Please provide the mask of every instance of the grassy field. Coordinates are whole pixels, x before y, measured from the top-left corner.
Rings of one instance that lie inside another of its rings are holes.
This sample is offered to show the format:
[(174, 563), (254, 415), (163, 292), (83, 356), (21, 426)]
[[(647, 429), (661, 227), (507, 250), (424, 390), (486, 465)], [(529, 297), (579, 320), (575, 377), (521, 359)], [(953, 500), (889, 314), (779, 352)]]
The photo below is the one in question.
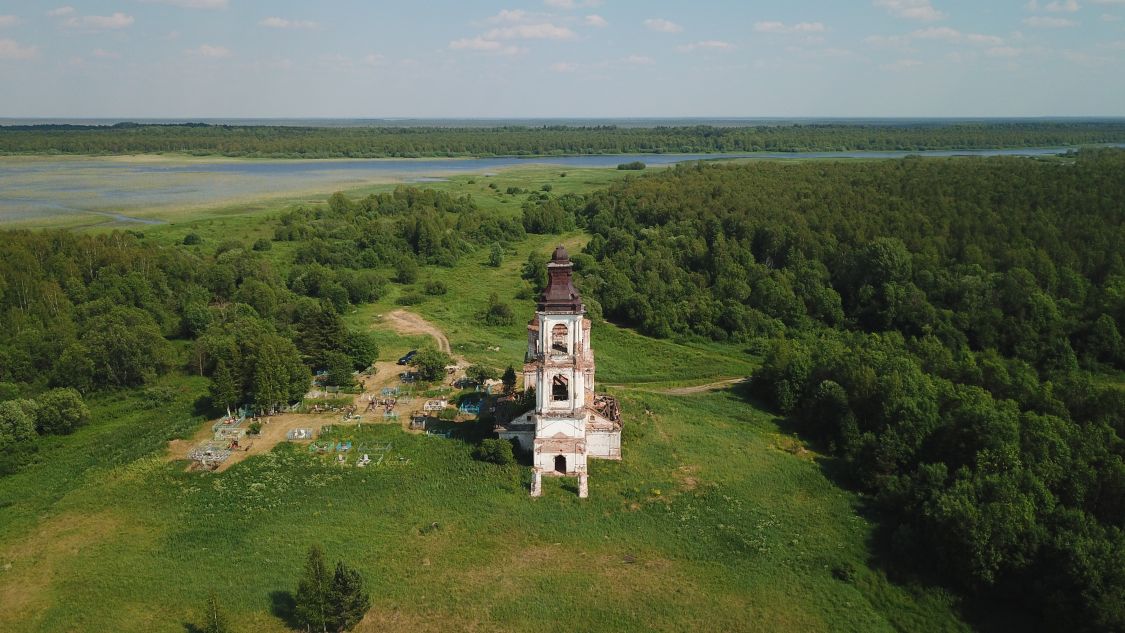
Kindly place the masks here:
[[(207, 591), (216, 590), (237, 631), (283, 631), (297, 576), (308, 545), (321, 542), (332, 560), (345, 559), (365, 573), (375, 604), (360, 631), (429, 631), (967, 631), (950, 599), (937, 590), (896, 585), (869, 562), (872, 527), (860, 512), (861, 500), (831, 483), (816, 455), (779, 429), (774, 418), (729, 389), (673, 397), (664, 389), (747, 376), (758, 360), (737, 345), (652, 340), (611, 324), (596, 324), (592, 333), (600, 385), (620, 397), (625, 425), (622, 462), (591, 462), (591, 499), (579, 500), (572, 480), (547, 480), (543, 499), (528, 498), (529, 469), (477, 463), (463, 441), (404, 433), (398, 426), (374, 425), (340, 431), (358, 444), (394, 444), (379, 467), (340, 467), (289, 443), (216, 474), (194, 474), (164, 457), (167, 440), (190, 435), (203, 423), (194, 404), (206, 391), (205, 379), (171, 375), (155, 388), (100, 397), (92, 402), (93, 422), (72, 436), (44, 438), (35, 465), (0, 482), (0, 631), (179, 631), (199, 620)], [(519, 267), (533, 249), (547, 253), (560, 238), (533, 236), (508, 253), (500, 268), (485, 267), (486, 249), (465, 257), (454, 269), (425, 268), (417, 284), (441, 278), (450, 293), (410, 307), (445, 331), (456, 354), (500, 367), (521, 363), (532, 302), (518, 299)], [(484, 209), (515, 214), (523, 198), (494, 193), (487, 183), (528, 188), (550, 180), (556, 193), (585, 190), (622, 176), (616, 171), (559, 174), (532, 170), (468, 182), (468, 178), (426, 185), (472, 192)], [(145, 229), (149, 239), (176, 243), (193, 230), (211, 246), (232, 234), (247, 242), (269, 231), (260, 221), (277, 213), (277, 206), (200, 215)], [(346, 316), (352, 326), (375, 331), (385, 360), (426, 342), (422, 337), (400, 337), (379, 322), (405, 288), (393, 283), (387, 296)], [(519, 319), (510, 327), (481, 327), (475, 319), (492, 291), (511, 303)], [(289, 245), (278, 243), (269, 255), (283, 262)], [(584, 235), (561, 238), (571, 248), (580, 248)]]

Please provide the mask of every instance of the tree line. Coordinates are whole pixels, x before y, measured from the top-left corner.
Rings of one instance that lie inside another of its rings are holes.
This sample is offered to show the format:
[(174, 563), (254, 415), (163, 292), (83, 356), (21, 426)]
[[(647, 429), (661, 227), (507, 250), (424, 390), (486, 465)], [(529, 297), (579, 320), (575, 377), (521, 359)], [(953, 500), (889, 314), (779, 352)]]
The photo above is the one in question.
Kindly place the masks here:
[(742, 341), (765, 358), (750, 391), (836, 460), (843, 482), (869, 495), (885, 528), (883, 544), (900, 568), (923, 570), (967, 595), (1017, 607), (1048, 628), (1114, 632), (1125, 627), (1125, 394), (1119, 383), (1125, 359), (1121, 333), (1125, 319), (1125, 150), (1085, 151), (1068, 160), (1014, 158), (693, 165), (626, 181), (592, 197), (574, 219), (593, 234), (583, 256), (574, 258), (583, 291), (605, 315), (652, 335)]
[(355, 158), (368, 157), (575, 155), (587, 154), (794, 151), (985, 149), (999, 147), (1046, 147), (1125, 142), (1125, 123), (1115, 120), (1098, 121), (1032, 121), (832, 123), (730, 127), (688, 126), (643, 128), (608, 126), (571, 127), (567, 126), (470, 128), (414, 127), (336, 127), (120, 124), (112, 126), (56, 125), (0, 126), (0, 154), (94, 154), (170, 153), (277, 158)]

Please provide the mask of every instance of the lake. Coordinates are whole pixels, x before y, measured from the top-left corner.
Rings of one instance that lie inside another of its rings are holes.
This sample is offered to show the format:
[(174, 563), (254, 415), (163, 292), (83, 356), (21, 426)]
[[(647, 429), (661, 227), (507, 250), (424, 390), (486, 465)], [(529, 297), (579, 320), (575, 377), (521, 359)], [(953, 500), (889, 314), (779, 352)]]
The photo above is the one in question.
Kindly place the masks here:
[(211, 206), (283, 196), (323, 194), (336, 190), (387, 182), (430, 182), (456, 175), (497, 173), (508, 169), (540, 165), (564, 168), (612, 168), (623, 162), (641, 161), (652, 167), (701, 160), (757, 160), (853, 158), (897, 158), (909, 155), (936, 156), (1040, 156), (1064, 153), (1069, 148), (1029, 148), (998, 150), (908, 152), (794, 152), (739, 154), (658, 154), (594, 155), (522, 158), (434, 159), (286, 160), (251, 160), (148, 157), (0, 157), (0, 223), (73, 220), (64, 216), (105, 216), (105, 222), (159, 222), (147, 217), (166, 209)]

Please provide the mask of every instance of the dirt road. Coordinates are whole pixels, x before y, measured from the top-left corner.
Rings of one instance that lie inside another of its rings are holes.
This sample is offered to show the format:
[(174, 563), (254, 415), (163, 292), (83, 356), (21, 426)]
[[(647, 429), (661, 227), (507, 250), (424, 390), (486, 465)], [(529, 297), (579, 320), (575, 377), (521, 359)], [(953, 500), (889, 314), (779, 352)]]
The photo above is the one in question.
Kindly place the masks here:
[(431, 336), (436, 342), (440, 351), (451, 354), (451, 348), (448, 339), (441, 330), (417, 314), (402, 309), (398, 309), (383, 315), (383, 322), (396, 332), (405, 335), (416, 335), (420, 334)]

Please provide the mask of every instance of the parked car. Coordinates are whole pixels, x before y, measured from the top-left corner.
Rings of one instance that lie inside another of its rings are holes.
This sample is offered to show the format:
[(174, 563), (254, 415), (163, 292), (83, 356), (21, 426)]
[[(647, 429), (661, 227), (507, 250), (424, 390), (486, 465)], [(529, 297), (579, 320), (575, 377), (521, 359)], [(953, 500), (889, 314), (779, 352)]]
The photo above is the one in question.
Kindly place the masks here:
[(418, 350), (411, 350), (397, 361), (397, 365), (407, 365), (418, 352)]

